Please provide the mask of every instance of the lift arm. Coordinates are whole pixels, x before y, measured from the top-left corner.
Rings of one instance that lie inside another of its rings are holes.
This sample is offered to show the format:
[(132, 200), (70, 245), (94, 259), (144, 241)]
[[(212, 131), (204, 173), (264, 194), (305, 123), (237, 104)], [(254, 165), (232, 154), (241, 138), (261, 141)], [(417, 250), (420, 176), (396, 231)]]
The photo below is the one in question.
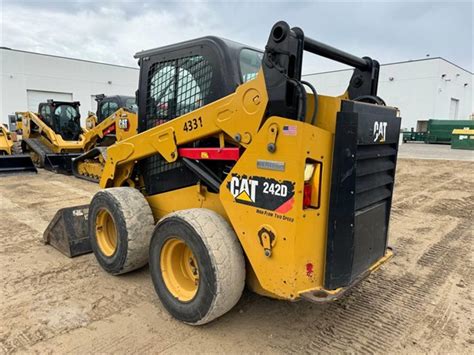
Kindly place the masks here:
[(138, 126), (137, 114), (124, 108), (121, 108), (115, 112), (100, 123), (94, 127), (88, 130), (83, 134), (85, 143), (84, 146), (84, 150), (88, 151), (94, 147), (98, 139), (102, 138), (109, 133), (115, 132), (118, 141), (124, 140), (128, 137), (135, 135), (137, 132), (137, 124)]
[(119, 186), (130, 177), (134, 163), (140, 160), (159, 153), (169, 162), (174, 162), (178, 157), (178, 146), (223, 132), (234, 139), (237, 143), (245, 147), (249, 144), (258, 131), (262, 122), (267, 104), (267, 96), (262, 70), (255, 79), (239, 86), (234, 93), (198, 109), (115, 144), (107, 149), (107, 159), (100, 183), (101, 187)]

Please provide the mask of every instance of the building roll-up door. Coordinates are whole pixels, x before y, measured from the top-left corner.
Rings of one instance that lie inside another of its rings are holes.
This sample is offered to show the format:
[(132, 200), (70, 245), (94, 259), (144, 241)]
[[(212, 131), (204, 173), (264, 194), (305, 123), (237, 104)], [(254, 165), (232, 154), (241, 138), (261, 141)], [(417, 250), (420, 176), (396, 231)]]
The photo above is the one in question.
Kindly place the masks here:
[(31, 90), (27, 90), (27, 103), (29, 111), (37, 112), (39, 103), (45, 102), (49, 99), (52, 99), (56, 101), (73, 101), (73, 97), (72, 93), (52, 92), (47, 91)]

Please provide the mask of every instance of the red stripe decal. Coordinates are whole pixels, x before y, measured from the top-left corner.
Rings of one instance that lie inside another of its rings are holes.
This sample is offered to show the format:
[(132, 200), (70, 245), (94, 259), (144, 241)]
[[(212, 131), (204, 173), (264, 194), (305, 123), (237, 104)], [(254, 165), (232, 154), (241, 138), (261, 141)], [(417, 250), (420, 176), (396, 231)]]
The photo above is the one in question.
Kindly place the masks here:
[(285, 202), (276, 209), (275, 212), (284, 214), (285, 213), (286, 213), (292, 209), (294, 202), (294, 195), (293, 197)]
[(237, 161), (240, 155), (239, 148), (179, 148), (178, 151), (179, 156), (197, 160), (232, 160)]

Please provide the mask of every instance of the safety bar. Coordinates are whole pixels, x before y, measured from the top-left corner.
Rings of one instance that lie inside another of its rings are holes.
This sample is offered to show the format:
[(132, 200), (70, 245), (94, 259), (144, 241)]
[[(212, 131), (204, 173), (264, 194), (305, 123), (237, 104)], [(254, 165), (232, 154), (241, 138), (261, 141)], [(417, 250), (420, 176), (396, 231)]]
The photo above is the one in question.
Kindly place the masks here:
[(384, 102), (377, 95), (379, 72), (379, 62), (368, 57), (359, 57), (305, 36), (303, 30), (298, 27), (290, 28), (287, 22), (279, 21), (272, 27), (266, 47), (262, 64), (269, 101), (267, 111), (268, 115), (285, 117), (301, 121), (305, 120), (307, 95), (303, 85), (307, 86), (312, 90), (315, 103), (311, 122), (315, 125), (317, 92), (310, 84), (301, 79), (304, 51), (348, 65), (355, 68), (346, 91), (346, 98), (350, 100), (370, 100), (366, 102)]
[(340, 62), (359, 69), (363, 71), (370, 69), (370, 61), (351, 54), (331, 46), (307, 37), (305, 35), (304, 40), (304, 50), (324, 57), (335, 61)]
[(282, 42), (289, 36), (303, 40), (303, 49), (314, 54), (322, 56), (326, 58), (340, 62), (359, 69), (362, 71), (367, 71), (371, 69), (372, 61), (368, 58), (361, 58), (331, 46), (305, 36), (303, 32), (300, 28), (296, 27), (290, 29), (289, 24), (283, 21), (279, 21), (272, 27), (271, 36), (276, 43)]

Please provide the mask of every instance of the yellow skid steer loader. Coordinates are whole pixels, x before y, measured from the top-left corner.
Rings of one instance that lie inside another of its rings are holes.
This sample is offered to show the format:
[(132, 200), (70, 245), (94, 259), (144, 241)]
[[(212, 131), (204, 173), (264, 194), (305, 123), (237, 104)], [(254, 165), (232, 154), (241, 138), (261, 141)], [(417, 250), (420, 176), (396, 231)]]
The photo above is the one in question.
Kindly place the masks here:
[(10, 173), (37, 172), (36, 168), (33, 163), (30, 156), (26, 154), (21, 154), (21, 149), (18, 143), (14, 141), (12, 133), (7, 129), (7, 127), (0, 123), (0, 174)]
[(137, 134), (138, 127), (137, 108), (134, 97), (118, 95), (114, 96), (96, 95), (96, 101), (98, 102), (96, 115), (90, 113), (86, 120), (86, 131), (84, 134), (84, 153), (76, 158), (72, 160), (72, 171), (75, 176), (84, 179), (95, 182), (99, 181), (105, 163), (107, 147), (117, 142), (125, 139)]
[[(139, 134), (110, 146), (100, 181), (101, 188), (88, 206), (73, 207), (59, 211), (43, 235), (47, 243), (72, 249), (79, 239), (85, 253), (88, 241), (102, 269), (113, 275), (123, 274), (149, 263), (151, 277), (157, 293), (165, 308), (176, 318), (192, 325), (205, 324), (229, 311), (239, 300), (245, 283), (258, 294), (290, 301), (302, 299), (317, 302), (335, 301), (393, 256), (387, 241), (400, 127), (400, 118), (396, 109), (388, 106), (377, 95), (379, 64), (374, 59), (357, 57), (307, 37), (300, 28), (291, 28), (284, 21), (273, 25), (264, 53), (244, 45), (215, 37), (207, 37), (138, 53), (140, 68), (138, 99)], [(311, 84), (301, 80), (302, 60), (305, 51), (355, 67), (347, 92), (337, 97), (319, 95)]]

